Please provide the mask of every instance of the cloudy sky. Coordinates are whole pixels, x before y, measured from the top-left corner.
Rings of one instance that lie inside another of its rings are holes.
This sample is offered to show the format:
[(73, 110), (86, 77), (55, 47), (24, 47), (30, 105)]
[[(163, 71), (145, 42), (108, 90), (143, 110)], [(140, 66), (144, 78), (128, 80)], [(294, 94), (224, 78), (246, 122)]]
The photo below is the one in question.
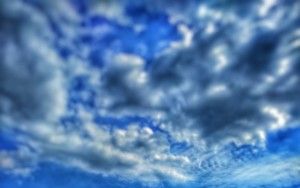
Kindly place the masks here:
[(300, 188), (300, 0), (253, 0), (249, 1), (227, 0), (135, 0), (0, 0), (0, 188), (50, 188), (54, 187), (91, 188), (105, 187), (112, 188), (134, 187), (157, 188), (180, 187), (199, 188), (221, 187), (266, 188)]

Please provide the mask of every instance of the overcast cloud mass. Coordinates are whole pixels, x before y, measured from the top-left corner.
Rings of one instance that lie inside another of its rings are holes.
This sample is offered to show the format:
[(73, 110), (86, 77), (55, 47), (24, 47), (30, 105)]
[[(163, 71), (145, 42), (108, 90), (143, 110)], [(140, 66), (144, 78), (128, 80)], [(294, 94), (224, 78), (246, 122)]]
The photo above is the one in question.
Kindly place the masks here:
[(300, 9), (300, 0), (254, 0), (250, 1), (222, 0), (199, 1), (153, 0), (131, 1), (101, 0), (1, 0), (0, 6), (0, 187), (201, 187), (296, 187), (300, 187)]

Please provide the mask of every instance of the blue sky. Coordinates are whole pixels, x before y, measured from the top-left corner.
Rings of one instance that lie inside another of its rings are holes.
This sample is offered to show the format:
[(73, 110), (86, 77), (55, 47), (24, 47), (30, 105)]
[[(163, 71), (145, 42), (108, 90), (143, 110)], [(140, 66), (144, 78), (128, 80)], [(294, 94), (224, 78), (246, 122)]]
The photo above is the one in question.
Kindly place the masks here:
[(261, 0), (245, 1), (228, 0), (196, 1), (155, 0), (125, 1), (109, 0), (104, 1), (90, 0), (12, 0), (0, 2), (0, 58), (0, 187), (6, 188), (19, 187), (70, 187), (75, 188), (92, 187), (175, 187), (205, 187), (293, 188), (300, 187), (300, 109), (299, 90), (300, 30), (300, 1)]

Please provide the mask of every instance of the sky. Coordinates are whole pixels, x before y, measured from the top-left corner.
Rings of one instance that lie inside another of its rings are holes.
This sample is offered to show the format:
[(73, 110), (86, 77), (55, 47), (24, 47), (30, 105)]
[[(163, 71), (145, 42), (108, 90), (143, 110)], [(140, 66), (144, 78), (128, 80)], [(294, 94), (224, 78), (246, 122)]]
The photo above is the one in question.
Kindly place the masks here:
[(170, 188), (300, 188), (300, 183), (300, 0), (253, 0), (249, 1), (227, 0), (60, 0), (1, 0), (0, 6), (0, 188), (103, 188)]

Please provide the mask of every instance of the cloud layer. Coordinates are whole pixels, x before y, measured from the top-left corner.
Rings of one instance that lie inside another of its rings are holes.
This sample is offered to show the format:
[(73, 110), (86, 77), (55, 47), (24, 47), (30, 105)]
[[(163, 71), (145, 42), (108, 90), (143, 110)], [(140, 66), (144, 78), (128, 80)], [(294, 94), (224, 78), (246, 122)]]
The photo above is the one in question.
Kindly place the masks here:
[[(136, 179), (146, 182), (157, 182), (171, 178), (175, 182), (195, 182), (199, 179), (205, 178), (201, 186), (219, 186), (224, 183), (237, 185), (247, 182), (252, 186), (269, 185), (273, 182), (296, 183), (299, 168), (293, 168), (299, 163), (297, 147), (292, 153), (288, 150), (299, 136), (286, 133), (290, 139), (283, 141), (272, 137), (282, 130), (296, 129), (299, 125), (299, 52), (300, 48), (299, 11), (300, 3), (293, 1), (282, 2), (272, 1), (254, 1), (250, 3), (235, 2), (224, 4), (216, 1), (199, 3), (190, 1), (184, 5), (179, 2), (143, 1), (143, 3), (82, 1), (63, 2), (59, 1), (15, 0), (8, 3), (4, 1), (0, 3), (1, 28), (0, 33), (1, 46), (0, 55), (0, 113), (1, 137), (10, 137), (6, 141), (17, 145), (15, 149), (0, 148), (0, 167), (9, 173), (27, 174), (42, 162), (52, 162), (65, 166), (75, 167), (89, 173), (113, 176), (131, 180)], [(284, 145), (282, 150), (274, 150), (271, 142)], [(291, 169), (290, 173), (284, 173), (287, 169)], [(274, 172), (269, 171), (275, 166)], [(262, 169), (261, 174), (256, 170)]]

